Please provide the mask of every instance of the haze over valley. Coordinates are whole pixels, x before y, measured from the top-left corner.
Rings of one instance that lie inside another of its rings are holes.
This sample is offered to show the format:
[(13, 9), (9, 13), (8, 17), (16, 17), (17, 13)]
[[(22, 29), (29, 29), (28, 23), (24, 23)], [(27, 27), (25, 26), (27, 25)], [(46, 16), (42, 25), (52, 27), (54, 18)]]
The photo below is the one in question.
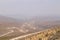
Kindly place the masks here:
[[(29, 39), (30, 40), (31, 37), (31, 40), (36, 39), (34, 40), (38, 40), (39, 37), (39, 39), (39, 40), (42, 39), (40, 40), (44, 39), (42, 40), (45, 40), (44, 37), (46, 38), (46, 40), (48, 40), (49, 39), (50, 40), (59, 39), (60, 37), (59, 32), (60, 34), (60, 28), (59, 30), (60, 26), (60, 10), (59, 12), (60, 8), (60, 0), (0, 0), (0, 40), (16, 40), (14, 39), (19, 40), (17, 39), (23, 38), (25, 40), (24, 37), (27, 40)], [(43, 32), (40, 33), (40, 31), (43, 31)], [(43, 30), (47, 30), (45, 31)], [(35, 36), (39, 36), (37, 37)], [(51, 29), (52, 28), (54, 29)], [(45, 35), (46, 34), (48, 35)], [(35, 37), (37, 38), (34, 38)]]

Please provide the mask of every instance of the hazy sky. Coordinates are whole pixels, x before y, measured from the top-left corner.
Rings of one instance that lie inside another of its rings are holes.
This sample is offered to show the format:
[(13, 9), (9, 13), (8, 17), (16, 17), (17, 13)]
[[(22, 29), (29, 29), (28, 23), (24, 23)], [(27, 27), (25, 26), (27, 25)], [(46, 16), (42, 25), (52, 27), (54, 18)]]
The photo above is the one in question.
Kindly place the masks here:
[(27, 18), (35, 16), (60, 16), (60, 0), (0, 0), (0, 15), (2, 15), (16, 18)]

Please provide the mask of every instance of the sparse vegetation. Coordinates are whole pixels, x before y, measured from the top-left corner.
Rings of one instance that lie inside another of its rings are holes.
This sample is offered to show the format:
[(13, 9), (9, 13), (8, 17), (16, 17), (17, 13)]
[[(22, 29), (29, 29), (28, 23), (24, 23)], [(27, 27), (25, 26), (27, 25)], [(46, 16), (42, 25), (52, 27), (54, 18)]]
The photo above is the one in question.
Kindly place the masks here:
[[(30, 36), (29, 35), (29, 39), (27, 35), (27, 39), (23, 38), (24, 39), (17, 39), (20, 40), (38, 40), (36, 39), (41, 40), (60, 40), (60, 27), (53, 27), (52, 29), (48, 29), (36, 34), (34, 34)], [(10, 36), (9, 35), (1, 37), (0, 36), (0, 40), (8, 40), (19, 36), (17, 33), (14, 37), (14, 35)]]
[[(42, 32), (35, 34), (34, 35), (36, 36), (30, 36), (33, 38), (29, 40), (60, 40), (60, 27), (56, 27), (56, 28), (46, 30)], [(28, 40), (28, 39), (29, 38), (25, 39)]]
[[(31, 33), (34, 33), (39, 31), (43, 31), (43, 32), (41, 32), (37, 34), (34, 34), (34, 36), (32, 35), (32, 36), (29, 36), (29, 38), (27, 37), (28, 39), (27, 40), (30, 39), (30, 37), (31, 37), (31, 40), (56, 40), (60, 38), (60, 21), (57, 22), (57, 21), (53, 21), (52, 23), (51, 21), (40, 21), (40, 20), (38, 21), (38, 20), (36, 20), (36, 19), (32, 21), (31, 19), (30, 21), (24, 21), (25, 22), (17, 21), (16, 19), (15, 21), (13, 19), (10, 20), (9, 18), (5, 18), (5, 19), (3, 18), (4, 20), (2, 21), (2, 19), (0, 20), (0, 36), (11, 31), (11, 30), (15, 32), (13, 32), (9, 34), (1, 37), (0, 37), (0, 40), (8, 40), (12, 38), (14, 38), (19, 36), (26, 35)], [(21, 39), (21, 40), (24, 40), (25, 38)], [(49, 29), (53, 27), (53, 29)], [(9, 19), (8, 21), (7, 19)], [(56, 28), (54, 28), (55, 26)], [(47, 31), (46, 29), (48, 29)], [(14, 21), (14, 22), (13, 21)], [(58, 28), (59, 27), (59, 28)], [(44, 31), (43, 30), (44, 30)]]

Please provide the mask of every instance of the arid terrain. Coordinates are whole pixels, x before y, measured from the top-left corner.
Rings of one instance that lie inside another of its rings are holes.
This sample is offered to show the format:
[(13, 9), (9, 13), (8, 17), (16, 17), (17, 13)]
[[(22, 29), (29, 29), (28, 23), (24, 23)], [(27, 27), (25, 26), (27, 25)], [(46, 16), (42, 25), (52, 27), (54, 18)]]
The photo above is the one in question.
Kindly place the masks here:
[[(41, 31), (52, 28), (53, 27), (58, 27), (59, 26), (60, 28), (60, 20), (49, 21), (45, 21), (38, 19), (34, 18), (36, 19), (32, 19), (27, 21), (17, 20), (13, 18), (6, 17), (2, 16), (0, 16), (0, 40), (7, 40), (17, 37), (24, 35), (25, 35), (37, 32)], [(57, 35), (59, 35), (60, 32), (59, 33), (55, 33), (57, 34), (55, 35), (51, 38), (51, 39), (48, 40), (54, 40), (56, 39), (52, 39), (58, 36), (56, 36)], [(60, 37), (60, 36), (59, 36), (58, 39)], [(40, 40), (40, 39), (39, 38), (39, 40)]]

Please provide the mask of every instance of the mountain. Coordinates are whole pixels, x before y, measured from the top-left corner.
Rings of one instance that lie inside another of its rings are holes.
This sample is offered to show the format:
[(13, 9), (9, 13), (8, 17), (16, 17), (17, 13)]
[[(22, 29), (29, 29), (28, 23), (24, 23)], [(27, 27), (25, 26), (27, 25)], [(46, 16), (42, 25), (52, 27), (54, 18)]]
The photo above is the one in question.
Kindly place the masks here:
[[(22, 21), (21, 20), (19, 21), (13, 18), (8, 17), (4, 16), (1, 16), (0, 14), (0, 35), (10, 32), (12, 30), (14, 31), (14, 29), (13, 27), (20, 27), (22, 25)], [(16, 28), (15, 30), (17, 30), (19, 32)], [(16, 32), (14, 32), (14, 33), (15, 33)], [(13, 28), (13, 29), (12, 29), (12, 28)]]
[(4, 16), (0, 16), (0, 27), (4, 27), (11, 26), (9, 27), (20, 25), (21, 24), (21, 20), (19, 21), (13, 18), (8, 17)]
[(60, 26), (60, 20), (46, 20), (48, 19), (42, 20), (41, 18), (37, 18), (37, 17), (27, 20), (23, 21), (21, 20), (17, 20), (13, 18), (2, 16), (0, 16), (0, 40), (2, 37), (2, 39), (10, 37), (9, 38), (9, 39), (12, 38), (23, 35), (28, 34), (35, 32), (36, 32), (47, 29), (52, 28), (50, 27)]

